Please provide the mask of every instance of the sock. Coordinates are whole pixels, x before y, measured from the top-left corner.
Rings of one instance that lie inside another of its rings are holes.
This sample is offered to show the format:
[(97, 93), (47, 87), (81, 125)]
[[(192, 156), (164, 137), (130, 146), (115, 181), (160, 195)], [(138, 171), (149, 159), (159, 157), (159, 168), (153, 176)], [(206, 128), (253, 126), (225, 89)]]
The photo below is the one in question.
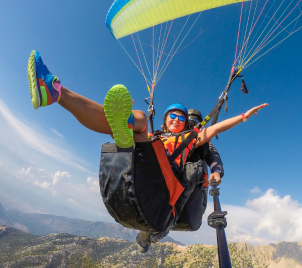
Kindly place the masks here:
[(134, 122), (134, 116), (132, 112), (128, 119), (128, 128), (133, 130), (134, 128), (134, 124), (135, 120)]
[(53, 87), (57, 90), (53, 90), (53, 94), (52, 103), (57, 102), (60, 100), (61, 95), (61, 91), (62, 85), (61, 85), (59, 80), (57, 80), (53, 82)]

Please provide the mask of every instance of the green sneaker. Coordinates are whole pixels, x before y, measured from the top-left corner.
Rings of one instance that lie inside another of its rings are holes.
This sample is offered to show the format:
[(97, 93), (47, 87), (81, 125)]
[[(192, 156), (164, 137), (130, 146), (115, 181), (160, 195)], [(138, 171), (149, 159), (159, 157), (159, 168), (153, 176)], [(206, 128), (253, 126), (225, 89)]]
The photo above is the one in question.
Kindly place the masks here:
[(61, 90), (62, 86), (59, 79), (52, 74), (44, 63), (39, 52), (33, 50), (30, 55), (28, 63), (27, 71), (30, 89), (30, 93), (33, 107), (37, 109), (42, 106), (43, 107), (51, 104), (55, 102), (58, 102), (61, 96)]
[(116, 85), (110, 89), (105, 97), (104, 106), (105, 115), (110, 126), (112, 131), (114, 140), (117, 146), (121, 148), (128, 148), (134, 145), (133, 134), (134, 121), (134, 117), (132, 113), (132, 99), (130, 94), (125, 86), (121, 85)]

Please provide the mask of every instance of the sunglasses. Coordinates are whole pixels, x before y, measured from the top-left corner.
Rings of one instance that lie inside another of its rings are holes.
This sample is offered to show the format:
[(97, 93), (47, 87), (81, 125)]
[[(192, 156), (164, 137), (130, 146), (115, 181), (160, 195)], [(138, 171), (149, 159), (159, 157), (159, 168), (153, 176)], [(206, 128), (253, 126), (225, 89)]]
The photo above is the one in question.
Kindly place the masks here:
[(200, 120), (197, 118), (193, 117), (189, 117), (189, 121), (194, 121), (196, 123), (200, 123)]
[(176, 119), (178, 116), (178, 120), (182, 122), (183, 122), (187, 119), (183, 116), (177, 115), (173, 113), (170, 113), (169, 115), (171, 119)]

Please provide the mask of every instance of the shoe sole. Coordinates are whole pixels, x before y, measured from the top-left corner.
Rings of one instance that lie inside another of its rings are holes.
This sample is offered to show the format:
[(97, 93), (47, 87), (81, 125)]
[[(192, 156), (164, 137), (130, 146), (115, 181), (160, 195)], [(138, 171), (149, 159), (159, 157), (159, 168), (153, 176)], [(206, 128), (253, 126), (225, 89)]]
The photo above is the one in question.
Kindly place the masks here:
[(132, 112), (132, 99), (130, 94), (126, 88), (122, 85), (116, 85), (109, 90), (105, 98), (104, 107), (105, 115), (110, 126), (112, 131), (114, 140), (117, 146), (121, 148), (128, 148), (134, 145), (133, 136), (133, 130), (128, 128), (128, 119)]
[(38, 109), (40, 106), (40, 97), (38, 89), (38, 85), (36, 73), (35, 53), (35, 51), (34, 50), (33, 50), (30, 55), (28, 62), (27, 71), (28, 80), (29, 80), (30, 93), (32, 104), (34, 109)]

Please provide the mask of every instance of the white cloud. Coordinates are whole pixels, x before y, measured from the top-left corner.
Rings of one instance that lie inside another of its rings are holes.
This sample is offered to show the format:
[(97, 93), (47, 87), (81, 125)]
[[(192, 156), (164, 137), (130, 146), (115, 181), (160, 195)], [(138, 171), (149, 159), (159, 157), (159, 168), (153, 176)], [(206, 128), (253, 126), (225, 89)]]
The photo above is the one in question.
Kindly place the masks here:
[[(293, 199), (288, 195), (281, 197), (272, 189), (268, 189), (261, 197), (246, 201), (246, 206), (243, 207), (221, 204), (222, 210), (228, 212), (227, 219), (228, 225), (225, 230), (228, 242), (239, 242), (243, 241), (253, 245), (274, 243), (282, 241), (287, 241), (289, 242), (302, 240), (302, 205)], [(203, 243), (204, 244), (215, 244), (216, 234), (211, 227), (207, 226), (207, 217), (213, 210), (213, 203), (209, 202), (208, 207), (204, 215), (202, 227), (196, 232), (191, 233), (171, 232), (171, 236), (175, 239), (183, 242), (187, 244)]]
[(35, 180), (34, 185), (35, 185), (40, 187), (44, 189), (50, 188), (49, 187), (51, 184), (50, 183), (45, 181), (41, 183), (42, 182), (36, 181)]
[(261, 191), (256, 185), (251, 191), (251, 193), (256, 194), (256, 193), (260, 193)]
[(56, 135), (62, 139), (64, 139), (64, 136), (55, 129), (51, 129), (52, 132)]
[(57, 171), (53, 177), (53, 183), (51, 184), (55, 185), (60, 181), (64, 180), (71, 177), (71, 175), (67, 172), (63, 172)]
[[(52, 202), (54, 197), (57, 204), (60, 203), (65, 206), (66, 205), (66, 200), (68, 200), (68, 206), (75, 211), (80, 211), (92, 214), (94, 218), (101, 213), (109, 218), (108, 214), (105, 210), (99, 190), (98, 181), (92, 177), (88, 177), (81, 179), (82, 175), (79, 176), (73, 175), (66, 171), (58, 171), (55, 173), (50, 172), (42, 168), (37, 168), (33, 166), (28, 168), (26, 167), (19, 170), (15, 175), (25, 183), (30, 187), (33, 185), (37, 186), (30, 189), (40, 194), (39, 188), (45, 189), (42, 196)], [(68, 179), (72, 177), (72, 181)]]
[[(263, 243), (261, 244), (283, 241), (302, 241), (302, 206), (297, 201), (292, 200), (291, 196), (287, 195), (282, 198), (272, 189), (268, 189), (267, 192), (260, 197), (252, 200), (248, 200), (245, 208), (231, 207), (226, 206), (229, 212), (228, 220), (229, 222), (228, 237), (233, 241), (244, 241), (256, 244)], [(235, 213), (239, 216), (234, 217)]]
[(100, 190), (99, 185), (99, 181), (97, 180), (92, 179), (94, 178), (88, 177), (87, 179), (87, 183), (90, 187), (88, 188), (95, 193), (99, 193)]
[[(53, 179), (53, 178), (50, 173), (43, 169), (37, 168), (33, 166), (25, 168), (23, 168), (15, 172), (14, 175), (18, 178), (24, 181), (27, 181), (34, 184), (35, 185), (42, 187), (40, 184), (41, 184), (41, 181), (45, 181), (46, 183), (50, 183)], [(44, 184), (44, 189), (46, 186), (46, 184)]]
[[(75, 156), (75, 154), (66, 149), (64, 145), (58, 143), (58, 139), (42, 134), (40, 130), (37, 130), (37, 127), (27, 122), (25, 124), (25, 119), (21, 120), (13, 115), (8, 108), (0, 98), (0, 119), (3, 118), (0, 123), (2, 124), (0, 135), (0, 140), (5, 146), (11, 150), (16, 152), (20, 151), (20, 146), (26, 145), (27, 146), (46, 156), (50, 157), (55, 160), (63, 164), (65, 164), (77, 169), (85, 172), (91, 174), (92, 172), (82, 165), (89, 165), (86, 161)], [(60, 133), (53, 129), (52, 131), (58, 136), (62, 136)]]
[(17, 170), (17, 171), (13, 173), (16, 177), (23, 181), (31, 181), (34, 177), (33, 173), (32, 172), (32, 167), (27, 167), (29, 168), (22, 168), (21, 170)]
[(29, 175), (31, 170), (31, 167), (26, 168), (28, 169), (24, 168), (23, 168), (19, 171), (16, 172), (19, 173), (21, 175)]
[[(11, 177), (7, 176), (20, 190), (21, 195), (12, 193), (12, 198), (19, 200), (20, 196), (24, 197), (31, 195), (30, 200), (34, 200), (32, 204), (36, 204), (43, 213), (49, 211), (49, 207), (43, 207), (46, 199), (50, 205), (53, 201), (55, 206), (60, 205), (55, 215), (62, 215), (62, 211), (67, 207), (76, 213), (79, 218), (90, 220), (113, 221), (107, 212), (102, 201), (102, 197), (96, 187), (97, 183), (91, 176), (87, 183), (87, 177), (81, 174), (72, 174), (66, 171), (58, 171), (53, 173), (44, 169), (31, 166), (30, 168), (26, 167), (20, 168), (18, 172), (14, 172)], [(30, 205), (25, 197), (25, 199), (22, 203), (26, 205)], [(0, 200), (4, 198), (3, 194), (0, 192)], [(43, 202), (40, 202), (39, 196), (43, 198)], [(16, 180), (17, 177), (20, 180)], [(54, 214), (53, 210), (51, 213)]]
[(74, 205), (78, 205), (78, 203), (75, 199), (71, 198), (70, 197), (67, 201), (70, 203), (72, 203)]
[(291, 199), (291, 196), (287, 195), (282, 198), (272, 189), (269, 189), (264, 195), (259, 198), (247, 202), (247, 206), (259, 213), (260, 220), (255, 230), (258, 233), (268, 233), (272, 239), (278, 240), (282, 237), (287, 241), (293, 241), (302, 240), (302, 206), (296, 201)]

